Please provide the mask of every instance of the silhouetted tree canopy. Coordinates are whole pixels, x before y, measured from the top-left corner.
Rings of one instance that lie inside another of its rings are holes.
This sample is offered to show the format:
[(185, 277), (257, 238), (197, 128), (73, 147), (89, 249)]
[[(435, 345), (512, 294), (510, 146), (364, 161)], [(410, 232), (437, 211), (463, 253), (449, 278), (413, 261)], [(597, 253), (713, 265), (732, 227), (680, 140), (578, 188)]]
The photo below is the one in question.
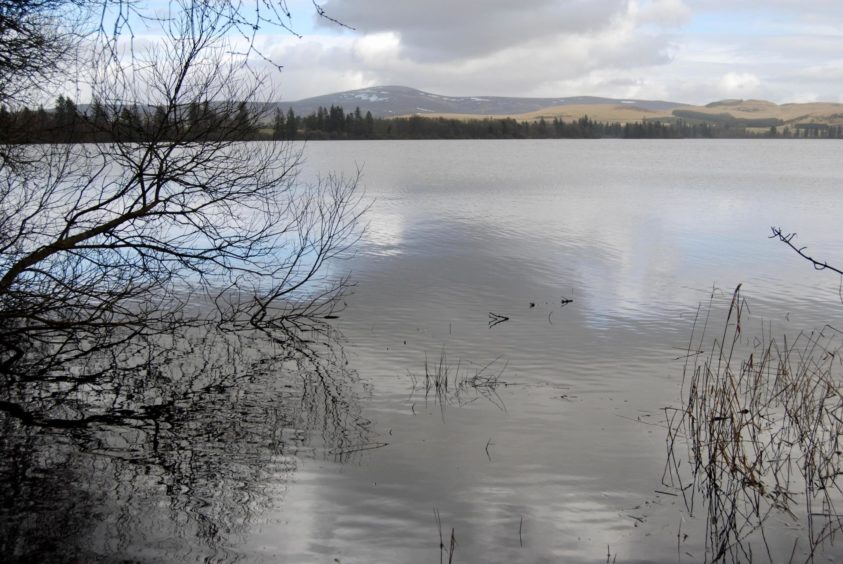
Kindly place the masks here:
[[(303, 332), (318, 326), (314, 320), (331, 313), (346, 281), (342, 276), (328, 275), (325, 263), (344, 255), (359, 234), (360, 201), (355, 180), (328, 175), (315, 185), (299, 182), (300, 150), (281, 140), (245, 144), (272, 118), (265, 110), (272, 93), (261, 70), (268, 60), (253, 45), (254, 32), (267, 25), (288, 28), (289, 15), (283, 2), (173, 1), (165, 13), (151, 14), (131, 1), (42, 1), (0, 3), (0, 99), (3, 103), (0, 166), (0, 368), (8, 381), (70, 374), (68, 366), (93, 368), (92, 354), (125, 360), (150, 343), (202, 325), (224, 332), (257, 331), (273, 338), (303, 342)], [(139, 30), (154, 30), (160, 39), (139, 48), (131, 40)], [(53, 94), (54, 111), (30, 110), (27, 104)], [(67, 92), (90, 92), (84, 106)]]

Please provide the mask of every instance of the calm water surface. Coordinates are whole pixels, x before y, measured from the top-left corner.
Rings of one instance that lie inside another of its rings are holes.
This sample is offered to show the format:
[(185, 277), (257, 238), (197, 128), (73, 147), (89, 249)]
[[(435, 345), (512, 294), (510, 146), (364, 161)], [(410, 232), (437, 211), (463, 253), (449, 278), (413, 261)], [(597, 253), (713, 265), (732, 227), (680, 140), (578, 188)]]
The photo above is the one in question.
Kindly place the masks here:
[[(80, 438), (64, 433), (40, 434), (28, 440), (42, 458), (27, 462), (39, 475), (37, 487), (27, 482), (17, 500), (42, 489), (63, 500), (49, 511), (31, 500), (13, 543), (24, 543), (39, 519), (69, 527), (63, 542), (85, 545), (83, 556), (151, 561), (439, 562), (440, 528), (446, 546), (454, 530), (454, 562), (600, 562), (610, 556), (620, 562), (698, 561), (704, 559), (705, 523), (661, 485), (666, 452), (663, 407), (679, 405), (683, 362), (698, 305), (713, 293), (720, 309), (740, 282), (751, 307), (750, 333), (768, 322), (779, 333), (794, 334), (843, 319), (838, 277), (814, 270), (782, 244), (767, 238), (773, 225), (795, 232), (816, 256), (843, 265), (841, 143), (830, 141), (604, 141), (325, 142), (308, 144), (303, 180), (330, 169), (351, 174), (360, 166), (371, 207), (368, 227), (355, 257), (334, 267), (352, 271), (356, 285), (336, 323), (344, 355), (343, 381), (317, 390), (320, 419), (304, 415), (296, 378), (243, 388), (250, 399), (226, 420), (184, 422), (185, 428), (219, 427), (219, 433), (177, 435), (170, 421), (171, 443), (154, 463), (145, 455), (132, 462), (137, 443), (149, 454), (151, 438), (129, 439), (127, 430)], [(425, 369), (455, 378), (492, 377), (495, 387), (452, 386), (439, 396), (424, 390)], [(774, 554), (789, 554), (798, 528), (787, 524), (771, 541)], [(837, 562), (843, 555), (840, 543), (821, 556)], [(491, 312), (509, 319), (490, 327)], [(292, 398), (289, 410), (274, 397)]]

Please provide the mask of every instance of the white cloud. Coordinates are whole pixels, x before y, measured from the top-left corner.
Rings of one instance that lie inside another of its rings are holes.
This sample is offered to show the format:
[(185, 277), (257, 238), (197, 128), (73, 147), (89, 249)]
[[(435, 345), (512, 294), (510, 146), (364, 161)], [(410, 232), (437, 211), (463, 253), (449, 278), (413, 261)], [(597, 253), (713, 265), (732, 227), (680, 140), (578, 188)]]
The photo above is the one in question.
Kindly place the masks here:
[(353, 43), (353, 49), (356, 56), (363, 63), (372, 66), (391, 64), (399, 54), (401, 48), (400, 37), (394, 32), (383, 32), (364, 36)]
[(761, 84), (761, 80), (755, 75), (751, 73), (747, 73), (729, 72), (721, 77), (718, 84), (722, 93), (729, 96), (746, 97), (755, 94), (758, 90)]
[(799, 91), (794, 94), (790, 98), (792, 102), (797, 103), (809, 103), (818, 101), (818, 96), (816, 93), (807, 91)]

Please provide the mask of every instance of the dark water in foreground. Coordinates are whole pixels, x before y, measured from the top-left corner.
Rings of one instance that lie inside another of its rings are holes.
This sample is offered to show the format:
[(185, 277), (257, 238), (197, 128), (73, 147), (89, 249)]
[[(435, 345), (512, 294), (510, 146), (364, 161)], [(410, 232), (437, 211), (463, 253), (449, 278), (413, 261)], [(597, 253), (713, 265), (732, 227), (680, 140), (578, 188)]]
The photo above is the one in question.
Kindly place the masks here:
[[(188, 349), (153, 386), (134, 383), (158, 410), (141, 419), (104, 420), (83, 429), (31, 427), (3, 415), (3, 547), (7, 553), (50, 552), (71, 560), (331, 562), (439, 562), (440, 529), (446, 546), (454, 529), (454, 562), (581, 562), (696, 561), (705, 559), (705, 523), (661, 483), (666, 455), (663, 408), (680, 402), (683, 361), (698, 305), (714, 292), (720, 311), (739, 282), (752, 308), (747, 336), (763, 324), (788, 335), (841, 320), (840, 278), (817, 271), (768, 235), (773, 224), (795, 232), (816, 256), (843, 265), (840, 142), (714, 141), (333, 142), (308, 145), (305, 174), (363, 167), (363, 184), (374, 201), (356, 258), (335, 268), (351, 269), (357, 285), (335, 326), (339, 335), (314, 360), (255, 348), (207, 365)], [(771, 522), (770, 551), (786, 560), (804, 526), (779, 517)], [(425, 389), (425, 372), (448, 376), (448, 390)], [(825, 548), (819, 558), (838, 561), (843, 555), (841, 544)], [(492, 326), (491, 312), (509, 319)]]

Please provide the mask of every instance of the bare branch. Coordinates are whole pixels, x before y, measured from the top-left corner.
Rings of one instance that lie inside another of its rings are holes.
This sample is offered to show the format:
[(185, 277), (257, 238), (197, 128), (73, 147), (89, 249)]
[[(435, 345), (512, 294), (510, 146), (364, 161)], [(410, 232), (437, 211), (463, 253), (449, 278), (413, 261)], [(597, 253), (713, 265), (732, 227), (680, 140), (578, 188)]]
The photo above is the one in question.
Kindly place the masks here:
[(769, 238), (776, 238), (783, 242), (796, 252), (798, 255), (812, 263), (816, 270), (830, 270), (843, 276), (843, 271), (829, 264), (825, 261), (821, 262), (806, 254), (805, 251), (807, 248), (806, 246), (798, 247), (793, 242), (798, 234), (794, 233), (784, 233), (781, 228), (771, 226), (772, 234)]
[[(298, 182), (302, 149), (283, 141), (243, 142), (269, 120), (259, 100), (268, 93), (265, 78), (251, 67), (252, 47), (244, 50), (234, 44), (249, 21), (255, 29), (270, 17), (284, 26), (290, 15), (284, 4), (269, 3), (281, 12), (267, 13), (268, 3), (257, 0), (254, 14), (247, 14), (243, 4), (222, 0), (213, 2), (173, 1), (166, 15), (139, 14), (130, 2), (104, 0), (96, 28), (74, 62), (94, 97), (84, 113), (69, 99), (60, 97), (52, 120), (67, 141), (83, 139), (92, 143), (18, 146), (16, 166), (0, 162), (0, 369), (19, 378), (41, 377), (80, 359), (202, 325), (228, 333), (248, 330), (290, 336), (314, 328), (311, 318), (330, 315), (349, 280), (343, 275), (328, 275), (326, 264), (346, 256), (361, 233), (360, 216), (365, 210), (356, 178), (328, 176), (313, 185)], [(164, 39), (143, 49), (134, 46), (132, 25), (156, 26)], [(254, 33), (244, 38), (251, 47)]]

